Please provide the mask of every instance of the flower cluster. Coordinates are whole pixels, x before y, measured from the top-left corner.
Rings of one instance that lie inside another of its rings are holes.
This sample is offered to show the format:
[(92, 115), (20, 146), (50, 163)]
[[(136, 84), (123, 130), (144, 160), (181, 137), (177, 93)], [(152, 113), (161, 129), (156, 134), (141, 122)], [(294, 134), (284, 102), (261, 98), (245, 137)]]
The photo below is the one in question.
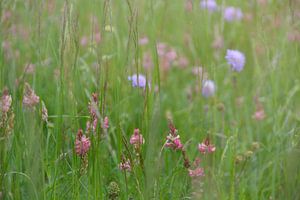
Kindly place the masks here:
[(140, 131), (137, 127), (135, 130), (134, 128), (134, 132), (133, 134), (130, 138), (130, 145), (131, 143), (134, 147), (136, 149), (140, 148), (141, 145), (144, 144), (145, 141), (142, 135), (141, 133), (140, 135)]
[(0, 103), (0, 107), (3, 115), (4, 114), (7, 113), (10, 109), (11, 108), (12, 100), (11, 96), (9, 94), (7, 89), (6, 88), (3, 92)]
[(206, 138), (202, 143), (198, 144), (198, 148), (199, 152), (203, 154), (215, 152), (216, 148), (212, 143), (211, 145), (209, 138)]
[[(128, 77), (128, 80), (131, 81), (132, 87), (137, 87), (141, 88), (146, 89), (147, 83), (146, 77), (144, 75), (140, 74), (135, 74), (133, 75)], [(150, 85), (148, 82), (148, 86), (150, 87)]]
[(23, 99), (23, 104), (25, 107), (32, 108), (36, 106), (38, 103), (39, 105), (39, 100), (40, 100), (39, 96), (36, 95), (34, 91), (27, 82), (24, 87), (25, 87)]
[(82, 156), (86, 155), (90, 148), (91, 144), (90, 139), (84, 135), (83, 136), (83, 132), (82, 129), (79, 129), (76, 137), (75, 144), (75, 151), (77, 155)]
[(216, 0), (202, 0), (200, 3), (200, 7), (203, 9), (205, 9), (209, 11), (209, 12), (213, 12), (218, 10), (218, 6), (216, 2), (214, 1)]
[(178, 136), (178, 131), (172, 123), (169, 123), (169, 133), (167, 137), (167, 139), (165, 143), (165, 147), (170, 148), (174, 150), (180, 150), (184, 147), (183, 146), (181, 142), (179, 134)]
[(245, 56), (243, 53), (237, 50), (232, 50), (228, 49), (225, 57), (228, 63), (232, 68), (233, 71), (241, 72), (243, 69), (246, 61)]
[(95, 133), (97, 129), (98, 117), (99, 116), (98, 111), (98, 98), (96, 93), (93, 93), (88, 107), (90, 116), (90, 119), (91, 120), (87, 121), (86, 128), (87, 132), (92, 131)]

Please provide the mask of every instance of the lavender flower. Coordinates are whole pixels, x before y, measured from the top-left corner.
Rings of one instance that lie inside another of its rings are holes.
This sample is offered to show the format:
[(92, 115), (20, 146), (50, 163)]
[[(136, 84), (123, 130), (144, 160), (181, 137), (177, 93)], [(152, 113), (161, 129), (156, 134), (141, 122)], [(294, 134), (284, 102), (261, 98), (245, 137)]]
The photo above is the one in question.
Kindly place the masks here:
[(237, 50), (229, 50), (228, 48), (227, 52), (226, 57), (225, 57), (229, 65), (231, 65), (232, 69), (233, 70), (239, 72), (243, 70), (245, 63), (245, 57), (243, 53)]
[(210, 12), (212, 12), (217, 11), (218, 7), (217, 2), (216, 4), (215, 0), (203, 0), (200, 2), (200, 6), (202, 9), (206, 9)]
[(133, 75), (128, 77), (128, 80), (132, 82), (132, 86), (135, 87), (137, 87), (144, 88), (145, 90), (147, 82), (145, 76), (140, 74), (139, 75), (135, 74)]
[(224, 14), (224, 19), (229, 22), (236, 21), (238, 21), (242, 19), (243, 18), (243, 14), (240, 8), (231, 7), (227, 7), (226, 9), (225, 7)]
[(211, 80), (206, 80), (203, 82), (202, 91), (202, 95), (207, 98), (213, 96), (216, 90), (216, 88), (214, 82)]

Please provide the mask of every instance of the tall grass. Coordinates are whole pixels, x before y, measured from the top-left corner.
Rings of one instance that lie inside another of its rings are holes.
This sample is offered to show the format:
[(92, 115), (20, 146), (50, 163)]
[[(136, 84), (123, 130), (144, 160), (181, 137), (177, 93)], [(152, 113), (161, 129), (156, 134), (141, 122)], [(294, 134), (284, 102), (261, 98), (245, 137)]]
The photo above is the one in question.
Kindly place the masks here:
[[(299, 65), (300, 61), (299, 40), (288, 40), (289, 33), (299, 32), (299, 19), (300, 5), (297, 0), (283, 1), (269, 0), (265, 6), (254, 0), (244, 1), (223, 0), (217, 1), (219, 5), (230, 5), (240, 7), (244, 13), (244, 21), (229, 23), (223, 20), (222, 11), (211, 13), (198, 7), (199, 1), (193, 1), (192, 11), (185, 10), (185, 1), (131, 0), (54, 1), (33, 1), (1, 0), (1, 12), (0, 39), (2, 46), (0, 53), (0, 89), (7, 87), (12, 97), (13, 127), (10, 133), (1, 127), (0, 140), (0, 199), (110, 199), (112, 181), (120, 187), (119, 199), (300, 199), (299, 187), (300, 183), (299, 141), (300, 99)], [(97, 110), (101, 122), (106, 115), (110, 119), (107, 132), (99, 126), (95, 134), (90, 134), (91, 147), (87, 155), (88, 167), (81, 173), (83, 160), (75, 153), (74, 145), (78, 129), (85, 129), (90, 116), (88, 108), (92, 93), (98, 94), (99, 103)], [(163, 148), (168, 132), (168, 120), (172, 120), (178, 130), (191, 164), (199, 156), (206, 176), (198, 178), (189, 177), (181, 152)], [(184, 68), (173, 66), (168, 71), (162, 69), (156, 46), (161, 41), (174, 48), (178, 54), (186, 56), (189, 61), (188, 67)], [(123, 156), (135, 159), (136, 153), (129, 141), (135, 127), (139, 128), (145, 140), (140, 152), (139, 163), (129, 172), (120, 171), (119, 166)], [(216, 95), (210, 98), (204, 98), (198, 88), (202, 87), (201, 78), (194, 76), (191, 69), (195, 66), (202, 66), (217, 86)], [(246, 55), (245, 69), (240, 73), (232, 72), (225, 60), (226, 49), (238, 49)], [(40, 98), (40, 103), (31, 110), (22, 104), (25, 83), (29, 83)], [(144, 74), (151, 85), (144, 90), (132, 87), (127, 77), (133, 74)], [(208, 136), (217, 149), (213, 154), (200, 154), (196, 146)], [(266, 118), (260, 122), (252, 118), (258, 101), (264, 106)], [(150, 71), (143, 67), (142, 58), (149, 51), (154, 65)], [(216, 50), (211, 46), (216, 34), (224, 37), (224, 47)], [(42, 101), (48, 110), (48, 122), (42, 120)], [(146, 36), (150, 39), (147, 45), (139, 45), (139, 39)], [(33, 73), (25, 72), (30, 63), (36, 65)], [(82, 44), (82, 36), (87, 36), (87, 45)], [(5, 19), (9, 11), (11, 16)]]

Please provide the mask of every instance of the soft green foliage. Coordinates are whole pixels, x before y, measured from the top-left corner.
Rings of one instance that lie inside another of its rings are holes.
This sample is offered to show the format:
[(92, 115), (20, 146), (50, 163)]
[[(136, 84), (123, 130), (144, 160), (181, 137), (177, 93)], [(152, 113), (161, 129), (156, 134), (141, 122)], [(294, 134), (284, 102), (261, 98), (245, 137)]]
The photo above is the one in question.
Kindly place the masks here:
[[(224, 21), (221, 12), (211, 14), (199, 8), (199, 1), (195, 0), (193, 10), (189, 12), (185, 10), (184, 0), (1, 0), (0, 5), (0, 16), (4, 16), (8, 10), (12, 13), (8, 21), (1, 17), (0, 32), (0, 89), (7, 87), (13, 99), (14, 129), (8, 136), (3, 128), (0, 134), (0, 199), (108, 199), (110, 193), (117, 192), (121, 199), (300, 199), (300, 103), (300, 42), (288, 40), (288, 34), (300, 31), (300, 6), (298, 0), (269, 0), (264, 7), (255, 0), (217, 0), (219, 5), (231, 5), (240, 7), (248, 19), (238, 22), (228, 23)], [(108, 116), (110, 125), (107, 133), (98, 127), (96, 135), (91, 135), (91, 148), (87, 155), (88, 165), (85, 173), (80, 173), (83, 160), (75, 154), (74, 144), (78, 128), (85, 129), (89, 117), (88, 103), (93, 92), (99, 95), (99, 111), (101, 118)], [(201, 166), (205, 171), (205, 177), (190, 178), (180, 152), (162, 148), (168, 132), (168, 118), (172, 118), (191, 162), (197, 157), (201, 158)], [(189, 66), (185, 68), (173, 66), (168, 72), (161, 69), (156, 47), (157, 42), (164, 42), (176, 49), (177, 53), (188, 58)], [(145, 139), (141, 154), (143, 165), (136, 165), (131, 172), (122, 172), (118, 166), (123, 155), (134, 157), (135, 153), (129, 141), (135, 127), (139, 128)], [(210, 79), (214, 80), (218, 91), (213, 98), (204, 98), (199, 91), (202, 83), (192, 72), (192, 67), (201, 65), (206, 70)], [(226, 49), (238, 49), (246, 55), (246, 64), (242, 73), (233, 73), (225, 61)], [(40, 98), (40, 104), (33, 109), (25, 108), (22, 102), (25, 82), (29, 83)], [(151, 88), (143, 89), (133, 88), (126, 77), (135, 73), (144, 74), (151, 83)], [(196, 146), (208, 136), (217, 149), (214, 154), (201, 155)], [(253, 119), (257, 101), (263, 105), (267, 117), (260, 121)], [(142, 64), (142, 56), (149, 51), (154, 65), (151, 70), (145, 70)], [(214, 49), (211, 44), (217, 34), (224, 37), (224, 48)], [(42, 100), (49, 114), (48, 122), (42, 121)], [(149, 43), (143, 47), (137, 41), (144, 36), (149, 37)], [(29, 63), (36, 65), (33, 73), (25, 73)], [(81, 43), (82, 36), (87, 36), (88, 43), (85, 47)], [(97, 33), (101, 33), (101, 42), (97, 43)], [(5, 43), (10, 42), (10, 48), (6, 50)]]

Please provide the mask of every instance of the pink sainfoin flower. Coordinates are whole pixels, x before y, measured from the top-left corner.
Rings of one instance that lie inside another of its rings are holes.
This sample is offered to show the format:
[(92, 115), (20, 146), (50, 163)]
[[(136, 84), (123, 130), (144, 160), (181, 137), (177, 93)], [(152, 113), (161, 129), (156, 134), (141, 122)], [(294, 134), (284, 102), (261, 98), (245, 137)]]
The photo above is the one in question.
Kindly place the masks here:
[(212, 143), (211, 145), (209, 138), (206, 138), (202, 143), (198, 145), (198, 150), (203, 154), (215, 152), (216, 148)]
[(27, 82), (26, 84), (25, 82), (25, 89), (23, 99), (23, 104), (26, 108), (27, 107), (31, 108), (35, 106), (39, 103), (39, 96), (36, 95), (34, 91)]
[(10, 95), (9, 94), (7, 89), (4, 89), (1, 99), (0, 104), (1, 109), (2, 113), (6, 113), (8, 112), (10, 108), (12, 103), (12, 99)]
[(189, 65), (189, 61), (186, 57), (182, 56), (180, 56), (177, 61), (177, 65), (181, 68), (185, 68)]
[(204, 169), (200, 167), (199, 166), (201, 160), (199, 159), (201, 158), (196, 158), (193, 164), (193, 168), (195, 169), (188, 169), (189, 176), (192, 177), (199, 177), (204, 176)]
[(109, 127), (109, 120), (107, 116), (105, 116), (104, 120), (103, 118), (103, 123), (102, 128), (104, 129), (108, 129)]
[(91, 143), (90, 144), (90, 139), (84, 135), (83, 136), (83, 132), (82, 129), (79, 129), (76, 137), (75, 144), (75, 150), (76, 154), (80, 156), (84, 156), (88, 151), (90, 147)]
[(143, 56), (143, 67), (146, 69), (150, 69), (154, 66), (151, 55), (149, 52), (146, 52)]
[(124, 157), (119, 165), (119, 169), (123, 171), (131, 171), (131, 166), (130, 161), (128, 158), (126, 161)]
[(94, 132), (95, 132), (97, 128), (98, 118), (98, 99), (97, 94), (93, 93), (91, 99), (91, 100), (88, 107), (90, 115), (90, 121), (87, 121), (86, 127), (87, 131), (92, 130)]
[(204, 176), (204, 169), (200, 167), (195, 168), (197, 169), (188, 169), (189, 175), (191, 177), (195, 177)]
[(263, 108), (258, 110), (253, 114), (252, 118), (258, 121), (262, 121), (266, 117), (264, 109)]
[(135, 130), (134, 128), (134, 132), (130, 139), (130, 144), (132, 144), (136, 149), (139, 148), (142, 143), (143, 145), (145, 141), (142, 135), (141, 133), (140, 135), (140, 130), (136, 128)]
[(144, 36), (145, 37), (141, 37), (139, 40), (139, 45), (144, 46), (142, 45), (146, 45), (150, 42), (149, 41), (148, 37)]
[(266, 116), (263, 105), (262, 104), (259, 100), (260, 99), (256, 96), (255, 98), (256, 110), (252, 117), (254, 119), (258, 121), (263, 121), (261, 120), (265, 119)]
[(169, 135), (167, 137), (166, 144), (165, 142), (165, 147), (170, 148), (174, 150), (180, 150), (184, 147), (183, 146), (181, 142), (179, 134), (178, 136), (178, 131), (172, 123), (169, 123)]

